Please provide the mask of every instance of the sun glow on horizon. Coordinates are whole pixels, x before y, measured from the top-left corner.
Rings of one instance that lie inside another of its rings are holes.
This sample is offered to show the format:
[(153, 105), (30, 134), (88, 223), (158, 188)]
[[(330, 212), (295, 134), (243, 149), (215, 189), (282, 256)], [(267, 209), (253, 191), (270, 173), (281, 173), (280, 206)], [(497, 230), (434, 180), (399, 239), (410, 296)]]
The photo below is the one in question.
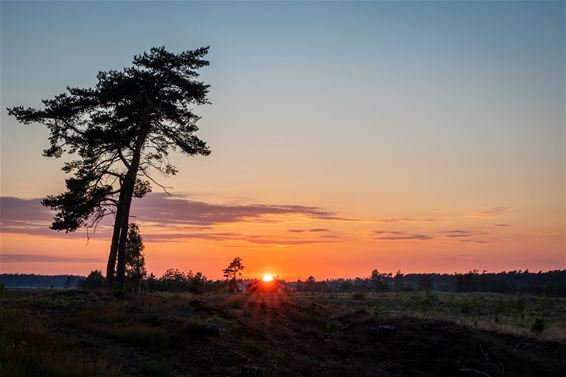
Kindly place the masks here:
[(274, 276), (273, 275), (269, 273), (265, 273), (264, 275), (263, 273), (262, 280), (264, 282), (270, 282), (274, 280)]

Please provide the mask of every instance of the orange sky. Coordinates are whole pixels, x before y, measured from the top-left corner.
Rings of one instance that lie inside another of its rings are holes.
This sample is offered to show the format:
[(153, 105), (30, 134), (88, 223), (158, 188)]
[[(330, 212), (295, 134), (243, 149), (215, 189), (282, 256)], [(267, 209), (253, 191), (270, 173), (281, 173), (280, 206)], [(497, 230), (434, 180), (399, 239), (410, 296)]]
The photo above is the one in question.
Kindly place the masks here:
[[(562, 230), (537, 218), (526, 218), (517, 209), (506, 207), (436, 211), (428, 216), (387, 216), (370, 218), (312, 207), (292, 206), (205, 203), (192, 198), (154, 194), (141, 200), (134, 212), (145, 240), (148, 269), (158, 275), (171, 266), (183, 270), (203, 271), (211, 278), (221, 278), (221, 270), (236, 255), (244, 259), (247, 277), (258, 277), (266, 271), (288, 279), (305, 278), (312, 274), (319, 278), (365, 276), (374, 268), (384, 271), (423, 272), (463, 272), (474, 268), (492, 271), (518, 269), (543, 270), (561, 268), (564, 262)], [(27, 208), (39, 208), (37, 201), (18, 199), (13, 210), (8, 210), (8, 199), (4, 198), (5, 214), (1, 250), (10, 250), (8, 257), (2, 264), (2, 272), (87, 273), (94, 268), (103, 269), (108, 246), (108, 226), (103, 226), (86, 243), (86, 234), (67, 235), (46, 230), (48, 223), (41, 219), (8, 222), (7, 216), (17, 217), (14, 212), (27, 213)], [(39, 262), (23, 257), (30, 254), (44, 256)], [(163, 213), (155, 216), (156, 209), (161, 209)], [(280, 211), (295, 213), (273, 213)]]

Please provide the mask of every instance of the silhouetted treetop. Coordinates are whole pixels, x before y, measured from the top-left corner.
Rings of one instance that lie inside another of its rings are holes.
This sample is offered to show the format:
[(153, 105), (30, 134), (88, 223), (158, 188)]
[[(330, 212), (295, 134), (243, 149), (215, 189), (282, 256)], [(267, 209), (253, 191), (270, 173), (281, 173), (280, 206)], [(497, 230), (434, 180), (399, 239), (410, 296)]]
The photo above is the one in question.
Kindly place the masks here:
[(207, 95), (209, 86), (195, 79), (199, 76), (196, 69), (208, 65), (208, 61), (204, 60), (208, 47), (176, 54), (166, 51), (164, 47), (153, 48), (147, 53), (134, 57), (134, 67), (125, 68), (121, 71), (114, 70), (100, 72), (97, 76), (98, 81), (94, 89), (67, 88), (68, 93), (57, 95), (53, 99), (43, 100), (44, 109), (26, 108), (19, 106), (7, 110), (22, 123), (43, 123), (51, 130), (50, 147), (44, 151), (47, 157), (60, 157), (64, 152), (78, 153), (83, 157), (96, 157), (96, 152), (131, 147), (132, 141), (142, 130), (152, 136), (149, 141), (155, 149), (156, 154), (163, 154), (167, 148), (166, 142), (172, 147), (179, 147), (182, 151), (192, 155), (210, 153), (205, 143), (192, 134), (199, 129), (196, 125), (199, 117), (192, 112), (191, 105), (208, 104)]

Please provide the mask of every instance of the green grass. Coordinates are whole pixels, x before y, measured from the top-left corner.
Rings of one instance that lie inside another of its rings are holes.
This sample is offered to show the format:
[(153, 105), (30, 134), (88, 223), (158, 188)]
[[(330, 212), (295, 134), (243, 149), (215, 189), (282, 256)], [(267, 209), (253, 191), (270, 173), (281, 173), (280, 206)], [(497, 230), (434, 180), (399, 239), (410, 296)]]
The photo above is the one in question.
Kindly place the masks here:
[[(359, 309), (363, 308), (379, 316), (392, 318), (406, 316), (412, 316), (432, 319), (436, 318), (498, 331), (523, 335), (536, 334), (552, 340), (566, 340), (566, 299), (521, 295), (510, 295), (491, 293), (463, 293), (423, 292), (375, 293), (365, 293), (362, 300), (355, 294), (345, 293), (319, 294), (318, 297), (311, 294), (301, 294), (305, 300), (312, 300), (325, 305), (343, 305)], [(538, 318), (547, 325), (542, 331), (531, 331), (532, 323)]]

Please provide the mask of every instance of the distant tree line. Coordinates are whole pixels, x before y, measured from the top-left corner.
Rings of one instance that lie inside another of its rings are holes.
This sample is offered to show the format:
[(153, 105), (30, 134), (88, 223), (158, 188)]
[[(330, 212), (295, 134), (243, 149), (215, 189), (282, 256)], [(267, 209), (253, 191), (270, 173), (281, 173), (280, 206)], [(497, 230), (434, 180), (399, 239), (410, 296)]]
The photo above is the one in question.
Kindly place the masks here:
[[(233, 291), (237, 290), (239, 282), (243, 285), (250, 282), (241, 279), (244, 268), (241, 257), (234, 258), (223, 272), (225, 280), (210, 280), (201, 272), (193, 273), (191, 269), (186, 273), (174, 268), (168, 269), (162, 276), (158, 277), (153, 274), (147, 274), (145, 265), (144, 246), (138, 227), (132, 223), (129, 230), (126, 252), (126, 279), (124, 283), (124, 288), (129, 291), (137, 292), (146, 291), (160, 291), (201, 293), (207, 291), (226, 289)], [(105, 278), (100, 270), (93, 270), (87, 276), (65, 275), (52, 276), (32, 274), (0, 274), (0, 284), (8, 288), (25, 288), (29, 289), (40, 288), (53, 288), (57, 289), (64, 288), (99, 289), (105, 287)]]
[(219, 287), (219, 283), (208, 279), (204, 274), (200, 272), (193, 273), (192, 271), (185, 273), (177, 269), (169, 269), (159, 278), (152, 274), (150, 274), (144, 282), (144, 288), (150, 291), (168, 291), (177, 292), (186, 291), (195, 293), (199, 293)]
[[(243, 268), (242, 259), (238, 257), (234, 258), (223, 272), (225, 279), (224, 281), (218, 281), (210, 280), (201, 272), (194, 273), (190, 270), (186, 273), (178, 269), (172, 268), (168, 269), (160, 278), (152, 274), (147, 274), (145, 266), (144, 247), (143, 241), (138, 228), (135, 224), (130, 224), (130, 228), (126, 250), (126, 272), (125, 289), (132, 291), (160, 291), (201, 293), (205, 291), (217, 290), (225, 288), (235, 291), (241, 279)], [(96, 270), (91, 272), (80, 284), (80, 288), (91, 289), (102, 288), (104, 285), (104, 277), (101, 271)]]
[[(459, 292), (488, 292), (514, 294), (518, 293), (559, 297), (566, 297), (566, 270), (557, 270), (544, 272), (514, 271), (490, 273), (473, 270), (467, 273), (445, 274), (428, 273), (416, 274), (403, 274), (399, 271), (395, 274), (379, 272), (375, 269), (368, 278), (330, 279), (318, 281), (312, 276), (303, 281), (285, 283), (289, 288), (302, 292), (399, 292), (425, 290), (430, 291)], [(160, 277), (151, 274), (140, 277), (133, 273), (126, 281), (126, 286), (131, 291), (153, 291), (192, 292), (197, 293), (225, 289), (234, 290), (238, 285), (245, 286), (254, 281), (237, 279), (243, 267), (240, 259), (234, 259), (228, 267), (232, 273), (227, 275), (225, 280), (210, 280), (201, 272), (183, 272), (177, 269), (169, 269)], [(61, 275), (51, 276), (32, 274), (0, 274), (0, 282), (8, 288), (101, 288), (105, 282), (101, 271), (92, 271), (87, 277), (72, 275)]]
[(0, 274), (0, 283), (2, 283), (8, 288), (77, 288), (85, 278), (84, 276), (72, 275), (50, 275), (28, 274), (22, 274), (17, 273), (13, 274)]
[(386, 273), (380, 273), (375, 269), (368, 278), (343, 278), (318, 281), (312, 276), (303, 281), (299, 280), (296, 284), (296, 290), (306, 292), (395, 292), (425, 290), (452, 292), (473, 292), (520, 293), (562, 297), (566, 297), (566, 270), (558, 270), (534, 273), (527, 270), (523, 271), (507, 271), (496, 273), (479, 272), (478, 270), (473, 270), (466, 273), (444, 274), (431, 273), (411, 274), (402, 274), (399, 270), (396, 274)]

